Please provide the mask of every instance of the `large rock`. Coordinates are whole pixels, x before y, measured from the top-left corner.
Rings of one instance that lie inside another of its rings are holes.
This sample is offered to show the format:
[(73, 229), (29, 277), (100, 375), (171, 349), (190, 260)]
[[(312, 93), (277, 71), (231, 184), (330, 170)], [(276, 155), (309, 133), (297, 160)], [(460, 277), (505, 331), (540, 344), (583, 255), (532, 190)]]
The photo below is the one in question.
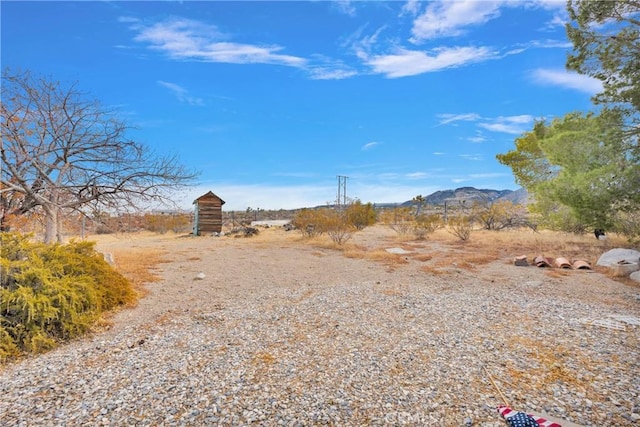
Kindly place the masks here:
[(630, 279), (640, 283), (640, 271), (637, 271), (632, 273), (631, 272)]
[(636, 264), (640, 262), (640, 252), (635, 250), (629, 249), (617, 248), (608, 251), (602, 254), (598, 260), (596, 264), (600, 266), (611, 267), (621, 262), (626, 263), (636, 263)]

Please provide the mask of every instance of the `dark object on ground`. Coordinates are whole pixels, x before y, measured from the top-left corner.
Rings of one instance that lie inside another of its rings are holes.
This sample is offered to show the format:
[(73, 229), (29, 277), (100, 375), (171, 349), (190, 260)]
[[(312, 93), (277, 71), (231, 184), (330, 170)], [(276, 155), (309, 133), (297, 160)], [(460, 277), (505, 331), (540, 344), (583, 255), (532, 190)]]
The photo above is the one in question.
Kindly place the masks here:
[(235, 235), (235, 237), (250, 237), (259, 234), (259, 230), (257, 228), (251, 227), (237, 227), (226, 233), (229, 235)]
[(515, 257), (514, 260), (514, 265), (517, 266), (529, 266), (526, 255), (520, 255), (522, 256)]
[(596, 229), (594, 230), (594, 234), (596, 238), (596, 239), (600, 239), (601, 237), (605, 237), (606, 235), (604, 229)]

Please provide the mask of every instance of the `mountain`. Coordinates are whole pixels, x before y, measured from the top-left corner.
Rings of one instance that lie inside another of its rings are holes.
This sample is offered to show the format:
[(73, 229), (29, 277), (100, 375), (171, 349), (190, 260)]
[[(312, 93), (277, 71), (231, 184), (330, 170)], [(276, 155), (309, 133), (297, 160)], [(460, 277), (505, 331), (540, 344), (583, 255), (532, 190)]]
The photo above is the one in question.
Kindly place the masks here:
[[(441, 205), (455, 203), (463, 203), (470, 205), (476, 202), (493, 202), (502, 200), (506, 200), (518, 204), (526, 204), (528, 199), (528, 194), (525, 189), (509, 190), (477, 189), (473, 187), (462, 187), (454, 190), (437, 191), (425, 197), (425, 204), (430, 205)], [(401, 204), (401, 206), (410, 206), (416, 204), (411, 200)]]

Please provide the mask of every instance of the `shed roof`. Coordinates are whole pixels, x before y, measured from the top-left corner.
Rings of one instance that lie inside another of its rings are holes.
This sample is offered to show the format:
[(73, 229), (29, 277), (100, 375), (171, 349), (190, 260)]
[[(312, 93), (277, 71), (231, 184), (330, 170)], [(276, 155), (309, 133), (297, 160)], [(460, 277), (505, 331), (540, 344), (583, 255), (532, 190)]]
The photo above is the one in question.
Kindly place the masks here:
[(211, 191), (210, 191), (205, 194), (199, 197), (193, 202), (194, 204), (198, 201), (202, 199), (215, 198), (219, 200), (220, 200), (222, 206), (223, 205), (225, 204), (225, 201)]

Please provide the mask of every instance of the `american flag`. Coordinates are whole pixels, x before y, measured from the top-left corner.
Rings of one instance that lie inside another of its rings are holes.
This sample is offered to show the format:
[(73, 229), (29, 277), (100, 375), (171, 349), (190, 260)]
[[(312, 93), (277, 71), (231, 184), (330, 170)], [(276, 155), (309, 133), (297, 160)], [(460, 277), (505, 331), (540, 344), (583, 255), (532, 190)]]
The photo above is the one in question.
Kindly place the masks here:
[(501, 405), (497, 409), (501, 416), (506, 420), (510, 427), (561, 427), (561, 425), (552, 421), (549, 421), (543, 418), (522, 412), (515, 411), (507, 406)]

